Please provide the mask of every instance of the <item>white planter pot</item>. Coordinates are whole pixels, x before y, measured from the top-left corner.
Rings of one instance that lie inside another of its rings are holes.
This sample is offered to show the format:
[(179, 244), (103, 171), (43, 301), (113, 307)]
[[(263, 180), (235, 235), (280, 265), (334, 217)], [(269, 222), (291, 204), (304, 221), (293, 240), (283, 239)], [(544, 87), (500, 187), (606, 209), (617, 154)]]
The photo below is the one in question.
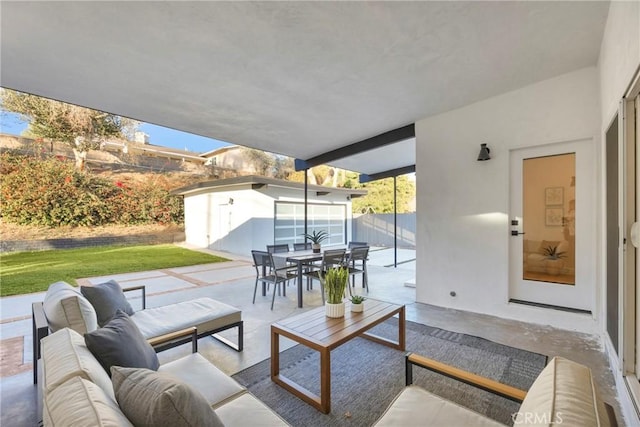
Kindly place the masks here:
[(547, 259), (545, 263), (546, 269), (546, 273), (552, 275), (559, 275), (562, 271), (563, 266), (564, 268), (564, 261), (560, 259), (555, 260), (551, 259)]
[(325, 303), (326, 316), (332, 318), (339, 318), (344, 317), (345, 310), (345, 306), (344, 302), (343, 302), (336, 304), (327, 303)]
[(363, 312), (364, 307), (364, 303), (357, 304), (353, 304), (353, 302), (351, 306), (351, 311), (354, 312)]
[(312, 249), (313, 253), (320, 253), (321, 249), (321, 245), (319, 244), (314, 244), (316, 243), (312, 244)]

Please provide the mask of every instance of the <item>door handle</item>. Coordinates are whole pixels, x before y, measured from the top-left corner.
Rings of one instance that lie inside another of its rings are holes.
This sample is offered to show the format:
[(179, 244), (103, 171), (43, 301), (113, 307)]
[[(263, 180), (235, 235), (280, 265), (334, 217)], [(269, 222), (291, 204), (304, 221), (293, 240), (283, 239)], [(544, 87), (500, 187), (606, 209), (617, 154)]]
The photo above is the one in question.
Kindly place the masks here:
[(520, 232), (517, 230), (511, 230), (511, 235), (514, 236), (523, 235), (526, 233), (524, 232)]

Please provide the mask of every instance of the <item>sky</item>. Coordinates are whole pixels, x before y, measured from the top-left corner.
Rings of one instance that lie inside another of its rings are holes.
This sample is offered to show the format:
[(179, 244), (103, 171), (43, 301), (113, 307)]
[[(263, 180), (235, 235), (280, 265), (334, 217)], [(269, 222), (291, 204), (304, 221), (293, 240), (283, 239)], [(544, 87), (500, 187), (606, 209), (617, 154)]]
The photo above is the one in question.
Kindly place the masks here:
[[(139, 130), (149, 135), (149, 143), (155, 145), (185, 150), (193, 152), (204, 153), (230, 144), (222, 141), (191, 134), (147, 123), (142, 123)], [(0, 119), (0, 131), (3, 133), (19, 135), (27, 128), (27, 123), (20, 120), (19, 116), (15, 114), (7, 112), (2, 112)]]
[(149, 143), (151, 144), (203, 153), (231, 144), (225, 142), (192, 134), (179, 131), (172, 129), (146, 123), (143, 123), (139, 129), (149, 135)]

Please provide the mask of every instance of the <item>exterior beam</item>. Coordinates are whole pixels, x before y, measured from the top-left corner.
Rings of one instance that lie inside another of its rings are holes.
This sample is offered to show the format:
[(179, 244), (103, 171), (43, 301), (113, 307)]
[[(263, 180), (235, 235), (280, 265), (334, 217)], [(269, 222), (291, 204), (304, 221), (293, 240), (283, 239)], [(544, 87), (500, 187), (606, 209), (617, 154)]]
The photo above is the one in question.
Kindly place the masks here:
[(415, 164), (410, 166), (402, 167), (369, 175), (365, 174), (360, 174), (359, 179), (359, 183), (364, 183), (378, 180), (391, 177), (394, 177), (410, 173), (415, 172)]
[(306, 160), (299, 159), (295, 159), (295, 170), (299, 171), (320, 165), (329, 163), (333, 161), (348, 157), (367, 151), (375, 149), (404, 140), (415, 137), (415, 124), (411, 124), (406, 126), (389, 131), (378, 135), (346, 146), (327, 152)]

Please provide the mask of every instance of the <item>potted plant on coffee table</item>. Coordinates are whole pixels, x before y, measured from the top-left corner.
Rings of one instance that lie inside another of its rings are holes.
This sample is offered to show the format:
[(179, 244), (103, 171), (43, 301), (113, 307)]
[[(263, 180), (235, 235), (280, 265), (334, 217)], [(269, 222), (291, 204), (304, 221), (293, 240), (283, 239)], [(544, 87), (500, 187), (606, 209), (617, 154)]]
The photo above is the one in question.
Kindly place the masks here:
[(363, 296), (359, 295), (354, 295), (350, 297), (350, 299), (352, 304), (351, 307), (351, 311), (354, 312), (362, 312), (364, 308), (364, 301), (367, 299)]
[(319, 253), (321, 249), (321, 242), (325, 240), (329, 237), (327, 232), (324, 230), (319, 231), (315, 230), (311, 233), (303, 234), (306, 238), (312, 242), (312, 249), (314, 253)]
[(333, 318), (339, 318), (344, 316), (345, 306), (343, 300), (348, 282), (349, 274), (349, 270), (344, 267), (336, 267), (328, 269), (324, 274), (319, 275), (323, 284), (326, 300), (325, 304), (326, 316)]

